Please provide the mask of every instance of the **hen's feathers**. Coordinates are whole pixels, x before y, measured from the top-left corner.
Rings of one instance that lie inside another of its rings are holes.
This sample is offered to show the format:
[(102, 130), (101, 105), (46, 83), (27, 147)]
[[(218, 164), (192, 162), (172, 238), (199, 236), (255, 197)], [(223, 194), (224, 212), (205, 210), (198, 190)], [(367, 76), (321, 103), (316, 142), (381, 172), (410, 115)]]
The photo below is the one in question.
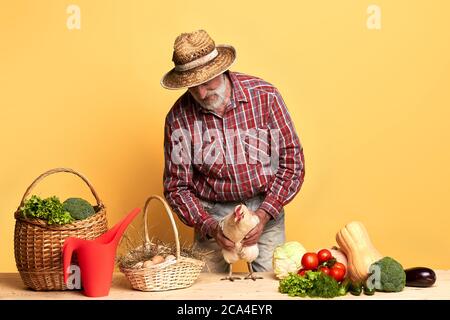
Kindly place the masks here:
[(222, 249), (222, 253), (225, 261), (230, 264), (232, 264), (238, 261), (239, 260), (244, 260), (247, 262), (252, 262), (257, 258), (259, 254), (259, 249), (257, 244), (250, 246), (243, 247), (240, 243), (235, 245), (237, 246), (231, 251), (224, 249)]
[(242, 214), (242, 218), (240, 221), (236, 222), (234, 218), (234, 212), (231, 213), (224, 217), (220, 223), (220, 225), (225, 236), (232, 241), (236, 243), (242, 241), (249, 231), (253, 229), (259, 222), (259, 217), (249, 212), (246, 206), (242, 205), (241, 204), (241, 208), (244, 213)]
[(235, 212), (230, 213), (221, 220), (220, 225), (225, 236), (235, 243), (235, 247), (232, 251), (222, 249), (222, 253), (226, 262), (230, 264), (234, 263), (241, 259), (250, 262), (254, 261), (260, 253), (257, 245), (243, 247), (241, 242), (248, 233), (250, 231), (259, 223), (259, 217), (251, 213), (246, 206), (242, 205), (234, 210), (242, 210), (242, 218), (237, 222), (235, 218)]

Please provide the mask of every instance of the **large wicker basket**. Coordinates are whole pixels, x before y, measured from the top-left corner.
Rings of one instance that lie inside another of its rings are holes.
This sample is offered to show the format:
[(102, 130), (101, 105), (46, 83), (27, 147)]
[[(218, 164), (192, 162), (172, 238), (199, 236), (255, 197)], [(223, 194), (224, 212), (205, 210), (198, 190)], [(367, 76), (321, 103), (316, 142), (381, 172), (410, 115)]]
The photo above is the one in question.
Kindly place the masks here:
[[(16, 220), (14, 238), (14, 247), (16, 266), (25, 285), (30, 288), (36, 290), (66, 290), (67, 288), (63, 280), (62, 247), (66, 238), (71, 237), (77, 237), (83, 239), (94, 239), (107, 231), (107, 226), (106, 211), (105, 207), (92, 186), (84, 176), (74, 170), (67, 168), (57, 168), (48, 171), (40, 175), (27, 189), (15, 214)], [(65, 172), (74, 174), (81, 178), (89, 187), (98, 204), (94, 208), (96, 213), (85, 220), (78, 220), (72, 223), (63, 225), (48, 225), (47, 222), (39, 219), (29, 219), (25, 218), (21, 215), (20, 210), (31, 190), (43, 179), (51, 174)]]
[(169, 207), (163, 198), (153, 195), (148, 198), (144, 207), (144, 220), (145, 240), (144, 247), (153, 245), (149, 238), (147, 222), (148, 212), (148, 206), (151, 200), (155, 199), (161, 201), (170, 220), (175, 238), (176, 250), (176, 259), (172, 261), (168, 261), (145, 268), (126, 268), (119, 265), (120, 271), (124, 273), (134, 289), (144, 291), (162, 291), (185, 288), (191, 286), (198, 277), (205, 264), (203, 261), (186, 257), (180, 256), (180, 244), (178, 236), (178, 231), (173, 216)]

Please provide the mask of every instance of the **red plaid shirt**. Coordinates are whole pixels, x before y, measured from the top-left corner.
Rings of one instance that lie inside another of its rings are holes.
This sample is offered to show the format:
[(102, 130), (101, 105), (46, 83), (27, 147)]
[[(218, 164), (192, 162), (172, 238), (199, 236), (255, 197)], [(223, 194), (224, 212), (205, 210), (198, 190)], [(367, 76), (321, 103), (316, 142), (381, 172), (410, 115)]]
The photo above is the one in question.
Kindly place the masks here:
[[(165, 151), (164, 194), (170, 205), (184, 223), (195, 228), (203, 237), (210, 234), (217, 223), (202, 206), (200, 199), (214, 202), (241, 201), (263, 193), (265, 199), (260, 207), (276, 219), (284, 205), (291, 201), (301, 188), (305, 172), (303, 150), (286, 106), (278, 90), (272, 85), (256, 77), (234, 72), (227, 71), (232, 87), (232, 95), (223, 117), (203, 109), (187, 91), (178, 99), (166, 117), (164, 147)], [(263, 133), (269, 130), (278, 130), (278, 167), (269, 174), (262, 172), (271, 165), (257, 158), (258, 151), (252, 150), (246, 137), (238, 136), (244, 132), (251, 132), (258, 144), (252, 144), (263, 150), (261, 154), (270, 156), (274, 153), (271, 147), (275, 141), (271, 134), (267, 140)], [(245, 161), (235, 161), (240, 157), (245, 157)], [(259, 129), (262, 134), (253, 134)], [(201, 141), (201, 147), (194, 143)], [(179, 161), (181, 153), (184, 161)], [(207, 159), (216, 161), (203, 161)]]

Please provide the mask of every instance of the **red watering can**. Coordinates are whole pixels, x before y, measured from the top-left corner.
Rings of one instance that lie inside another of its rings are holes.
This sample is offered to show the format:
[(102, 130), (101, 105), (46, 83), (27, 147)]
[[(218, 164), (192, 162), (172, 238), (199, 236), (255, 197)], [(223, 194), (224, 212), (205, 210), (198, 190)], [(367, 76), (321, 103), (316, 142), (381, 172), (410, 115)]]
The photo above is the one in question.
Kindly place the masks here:
[(62, 252), (63, 256), (64, 281), (66, 284), (69, 276), (69, 271), (72, 255), (75, 251), (77, 257), (81, 275), (81, 281), (83, 288), (83, 294), (90, 297), (95, 297), (108, 296), (112, 280), (115, 261), (116, 250), (119, 242), (126, 228), (141, 210), (139, 207), (132, 211), (111, 229), (99, 237), (93, 240), (87, 240), (71, 237), (65, 240)]

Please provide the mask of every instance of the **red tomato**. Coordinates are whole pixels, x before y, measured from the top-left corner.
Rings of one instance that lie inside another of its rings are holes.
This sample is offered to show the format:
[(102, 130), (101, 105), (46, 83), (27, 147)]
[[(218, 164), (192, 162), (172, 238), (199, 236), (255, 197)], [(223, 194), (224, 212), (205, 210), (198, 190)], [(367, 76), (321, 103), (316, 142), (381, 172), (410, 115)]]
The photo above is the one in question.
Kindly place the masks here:
[(301, 262), (304, 269), (309, 270), (316, 270), (319, 264), (318, 254), (309, 252), (304, 254)]
[(333, 258), (331, 253), (330, 251), (326, 249), (323, 249), (319, 251), (318, 254), (319, 263), (322, 263), (331, 259), (332, 258)]
[(319, 270), (324, 273), (328, 275), (329, 275), (330, 271), (331, 270), (327, 267), (320, 267)]
[(333, 268), (336, 268), (343, 269), (345, 274), (346, 271), (346, 268), (344, 264), (339, 262), (336, 262), (333, 266)]
[(297, 273), (298, 275), (303, 276), (304, 276), (307, 270), (303, 269), (300, 269)]
[(335, 279), (335, 280), (339, 282), (343, 280), (345, 276), (345, 271), (343, 269), (339, 268), (332, 267), (330, 270), (329, 275)]

